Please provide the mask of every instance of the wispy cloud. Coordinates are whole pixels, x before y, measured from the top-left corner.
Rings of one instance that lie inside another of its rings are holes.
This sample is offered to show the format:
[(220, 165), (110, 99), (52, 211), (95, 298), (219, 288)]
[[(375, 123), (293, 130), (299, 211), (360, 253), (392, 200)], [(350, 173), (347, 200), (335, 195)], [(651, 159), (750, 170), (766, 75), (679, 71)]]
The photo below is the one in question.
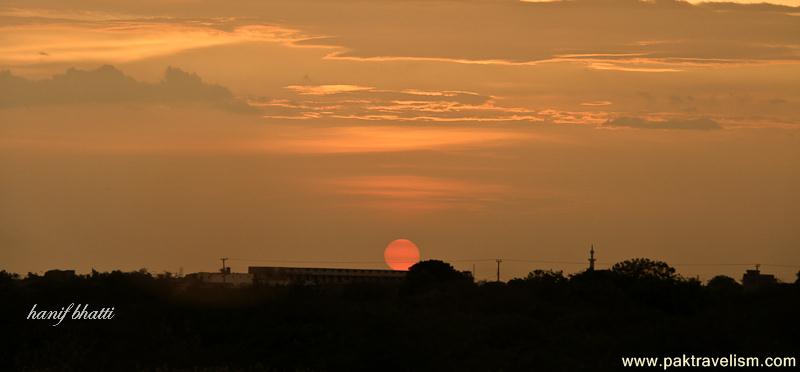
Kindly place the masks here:
[[(275, 42), (291, 47), (332, 49), (325, 58), (329, 60), (369, 62), (409, 61), (511, 66), (530, 66), (545, 63), (581, 63), (592, 69), (647, 73), (677, 72), (685, 69), (739, 63), (800, 62), (795, 8), (771, 5), (691, 4), (680, 1), (625, 1), (610, 6), (587, 0), (544, 2), (439, 2), (435, 7), (378, 0), (373, 2), (343, 1), (336, 4), (313, 3), (314, 12), (305, 11), (310, 5), (303, 1), (267, 2), (241, 9), (232, 4), (228, 13), (240, 15), (219, 18), (135, 16), (114, 11), (60, 11), (29, 9), (5, 9), (0, 16), (12, 21), (0, 29), (3, 45), (0, 49), (0, 63), (10, 64), (88, 61), (119, 63), (169, 54), (191, 49), (246, 42)], [(334, 9), (350, 15), (344, 19), (324, 16)], [(412, 18), (416, 21), (396, 24), (392, 20)]]
[(641, 62), (636, 65), (632, 65), (630, 62), (622, 61), (622, 63), (594, 62), (589, 63), (590, 68), (598, 70), (620, 71), (631, 72), (661, 73), (670, 72), (678, 72), (682, 70), (675, 67), (666, 67), (644, 66)]
[(648, 129), (664, 129), (701, 130), (712, 130), (723, 129), (715, 120), (707, 118), (683, 119), (674, 119), (652, 120), (644, 118), (630, 117), (620, 117), (608, 121), (602, 126), (609, 128), (617, 128), (621, 127), (625, 128)]
[[(285, 88), (298, 95), (293, 99), (280, 99), (254, 100), (251, 104), (264, 108), (266, 118), (279, 119), (313, 120), (322, 118), (373, 121), (418, 122), (536, 122), (544, 120), (537, 116), (535, 111), (521, 107), (510, 107), (497, 104), (494, 97), (471, 92), (459, 91), (439, 91), (412, 89), (394, 90), (385, 90), (355, 85), (321, 85), (289, 86)], [(303, 96), (313, 96), (310, 99)]]
[(253, 144), (253, 148), (260, 148), (264, 151), (303, 154), (345, 154), (387, 152), (427, 151), (491, 146), (530, 139), (531, 135), (500, 129), (390, 126), (350, 126), (348, 127), (327, 127), (287, 129), (280, 134), (266, 140), (260, 144)]
[[(798, 8), (774, 6), (746, 6), (727, 4), (709, 4), (693, 5), (680, 1), (633, 1), (606, 3), (586, 0), (546, 2), (442, 2), (433, 7), (394, 7), (378, 0), (368, 7), (370, 15), (345, 24), (333, 21), (323, 22), (319, 28), (332, 37), (307, 40), (301, 44), (339, 47), (325, 57), (332, 60), (371, 62), (411, 61), (490, 65), (525, 66), (558, 62), (585, 63), (590, 69), (655, 73), (676, 72), (687, 68), (712, 67), (722, 63), (768, 63), (776, 61), (800, 61), (798, 50), (800, 43), (793, 14)], [(360, 31), (374, 28), (378, 21), (414, 13), (415, 22), (382, 29), (380, 35)], [(354, 13), (367, 10), (353, 8)]]
[(299, 31), (275, 25), (229, 23), (227, 19), (194, 20), (163, 18), (146, 19), (138, 18), (132, 19), (118, 18), (102, 14), (86, 13), (77, 21), (68, 13), (63, 20), (53, 15), (43, 21), (14, 23), (0, 27), (0, 38), (4, 41), (0, 47), (0, 64), (9, 65), (92, 62), (113, 64), (134, 61), (177, 53), (188, 50), (247, 42), (261, 42), (278, 43), (287, 45), (305, 38)]
[(372, 90), (374, 88), (355, 85), (338, 84), (340, 85), (319, 85), (315, 86), (303, 85), (292, 85), (285, 87), (299, 94), (308, 95), (325, 95)]
[(614, 103), (610, 101), (591, 101), (589, 102), (583, 102), (579, 105), (586, 106), (606, 106), (611, 105)]
[(370, 208), (393, 212), (425, 212), (454, 209), (476, 210), (484, 207), (488, 204), (499, 201), (508, 190), (506, 186), (468, 181), (412, 175), (386, 175), (382, 176), (364, 176), (337, 178), (325, 183), (327, 189), (338, 194), (350, 197), (349, 203)]

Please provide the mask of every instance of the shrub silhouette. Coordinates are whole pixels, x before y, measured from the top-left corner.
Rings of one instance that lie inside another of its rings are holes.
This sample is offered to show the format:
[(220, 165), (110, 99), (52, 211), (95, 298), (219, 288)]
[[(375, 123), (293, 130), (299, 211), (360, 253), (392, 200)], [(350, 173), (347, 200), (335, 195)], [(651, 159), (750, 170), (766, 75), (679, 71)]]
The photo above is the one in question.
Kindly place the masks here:
[(545, 270), (541, 270), (537, 269), (529, 273), (524, 280), (530, 282), (542, 283), (551, 284), (564, 284), (567, 280), (564, 276), (562, 271)]
[(681, 278), (676, 274), (676, 270), (663, 261), (657, 261), (645, 258), (634, 258), (614, 264), (611, 269), (614, 273), (626, 278), (644, 280), (650, 280), (673, 281)]
[(735, 293), (742, 290), (742, 286), (736, 280), (728, 276), (722, 275), (718, 275), (709, 280), (707, 287), (710, 290), (718, 292)]
[(435, 288), (448, 287), (463, 285), (471, 283), (470, 277), (458, 271), (450, 264), (439, 260), (425, 260), (417, 263), (410, 267), (404, 282), (404, 291), (413, 293), (424, 291)]
[(550, 287), (562, 285), (567, 283), (568, 279), (564, 276), (562, 271), (545, 270), (537, 269), (528, 273), (524, 279), (512, 279), (508, 284), (515, 284), (532, 286), (543, 287)]

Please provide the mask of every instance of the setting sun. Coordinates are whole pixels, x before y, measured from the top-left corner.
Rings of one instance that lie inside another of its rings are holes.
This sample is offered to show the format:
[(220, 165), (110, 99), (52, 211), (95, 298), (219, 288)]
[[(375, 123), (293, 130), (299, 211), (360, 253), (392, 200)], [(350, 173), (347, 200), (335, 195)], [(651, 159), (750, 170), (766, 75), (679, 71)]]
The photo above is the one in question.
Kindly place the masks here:
[(388, 266), (394, 270), (408, 270), (413, 265), (419, 261), (420, 257), (419, 249), (415, 243), (407, 239), (398, 239), (389, 243), (384, 252), (385, 261)]
[(0, 0), (0, 284), (1, 370), (180, 370), (427, 371), (451, 370), (512, 371), (698, 367), (797, 367), (800, 297), (800, 7), (800, 0), (240, 0)]

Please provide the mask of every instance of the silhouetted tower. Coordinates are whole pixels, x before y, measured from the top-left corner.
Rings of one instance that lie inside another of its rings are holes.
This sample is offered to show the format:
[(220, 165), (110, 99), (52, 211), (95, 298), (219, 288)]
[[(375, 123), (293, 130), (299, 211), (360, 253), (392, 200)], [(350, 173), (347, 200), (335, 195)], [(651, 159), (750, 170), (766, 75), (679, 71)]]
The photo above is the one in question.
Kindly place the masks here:
[(595, 252), (593, 248), (593, 243), (590, 248), (589, 266), (588, 271), (593, 271), (595, 270), (595, 266), (596, 258), (595, 260), (594, 254)]
[(502, 259), (498, 259), (500, 258), (496, 259), (497, 267), (497, 282), (500, 282), (500, 264), (502, 261)]
[(226, 283), (226, 274), (230, 273), (230, 268), (226, 267), (226, 261), (229, 259), (226, 257), (222, 257), (221, 259), (222, 263), (222, 267), (221, 271), (222, 275), (223, 283)]
[(226, 267), (226, 262), (228, 259), (227, 257), (223, 257), (219, 259), (222, 261), (222, 267), (221, 272), (223, 273), (227, 273), (228, 269)]

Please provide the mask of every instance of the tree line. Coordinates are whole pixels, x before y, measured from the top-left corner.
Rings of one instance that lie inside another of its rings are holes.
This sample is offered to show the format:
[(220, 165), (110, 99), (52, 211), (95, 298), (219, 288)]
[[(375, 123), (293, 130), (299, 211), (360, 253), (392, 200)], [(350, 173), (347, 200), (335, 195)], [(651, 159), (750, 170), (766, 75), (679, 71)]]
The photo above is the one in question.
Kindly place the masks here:
[[(145, 270), (98, 272), (71, 277), (25, 276), (0, 271), (0, 327), (4, 332), (1, 347), (0, 370), (19, 371), (103, 370), (198, 371), (342, 371), (365, 370), (415, 371), (427, 370), (502, 371), (531, 370), (556, 371), (621, 370), (621, 356), (671, 356), (679, 353), (758, 355), (767, 352), (777, 355), (796, 355), (799, 349), (797, 313), (800, 306), (800, 272), (796, 283), (782, 283), (757, 291), (746, 291), (734, 278), (718, 276), (705, 283), (678, 275), (667, 263), (645, 259), (632, 259), (615, 264), (610, 270), (586, 271), (570, 275), (550, 270), (534, 270), (526, 276), (505, 282), (474, 282), (470, 276), (439, 260), (423, 261), (412, 267), (402, 283), (358, 283), (317, 286), (300, 285), (221, 288), (181, 284), (181, 279), (168, 274), (153, 275)], [(24, 319), (33, 304), (40, 308), (53, 308), (71, 303), (85, 303), (116, 308), (113, 321), (66, 321), (54, 328), (50, 323)]]

